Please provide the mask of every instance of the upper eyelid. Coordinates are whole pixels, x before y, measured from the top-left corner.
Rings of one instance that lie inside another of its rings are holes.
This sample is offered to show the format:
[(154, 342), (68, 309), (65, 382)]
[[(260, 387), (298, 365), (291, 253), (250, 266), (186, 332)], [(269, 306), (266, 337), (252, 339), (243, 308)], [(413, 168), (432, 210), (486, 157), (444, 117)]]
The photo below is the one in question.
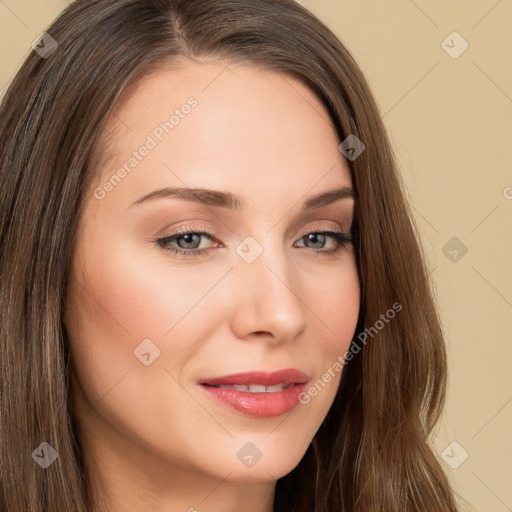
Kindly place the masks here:
[[(208, 228), (205, 226), (192, 227), (186, 226), (178, 228), (173, 232), (160, 238), (166, 238), (164, 239), (175, 238), (189, 234), (198, 234), (205, 235), (211, 238), (219, 236), (219, 234), (216, 230)], [(315, 225), (302, 232), (301, 237), (311, 233), (315, 233), (332, 231), (346, 234), (351, 232), (351, 228), (346, 230), (342, 227), (337, 227), (332, 224), (328, 226)]]

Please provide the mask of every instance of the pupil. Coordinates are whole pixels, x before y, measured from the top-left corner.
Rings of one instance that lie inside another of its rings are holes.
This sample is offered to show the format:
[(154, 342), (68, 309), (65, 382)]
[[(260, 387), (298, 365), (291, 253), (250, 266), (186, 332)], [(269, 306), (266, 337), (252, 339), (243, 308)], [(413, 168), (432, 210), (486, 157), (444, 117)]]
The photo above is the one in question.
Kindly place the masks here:
[[(316, 244), (320, 243), (320, 247), (322, 245), (323, 241), (322, 237), (325, 237), (325, 235), (321, 234), (317, 233), (319, 234), (311, 234), (307, 236), (309, 236), (309, 240), (313, 242), (315, 244), (316, 242)], [(320, 237), (320, 242), (318, 242), (318, 238)]]
[[(195, 234), (186, 234), (181, 237), (183, 239), (184, 239), (186, 244), (190, 244), (193, 243), (192, 239), (194, 236), (198, 236)], [(186, 247), (184, 248), (188, 248), (190, 247)]]

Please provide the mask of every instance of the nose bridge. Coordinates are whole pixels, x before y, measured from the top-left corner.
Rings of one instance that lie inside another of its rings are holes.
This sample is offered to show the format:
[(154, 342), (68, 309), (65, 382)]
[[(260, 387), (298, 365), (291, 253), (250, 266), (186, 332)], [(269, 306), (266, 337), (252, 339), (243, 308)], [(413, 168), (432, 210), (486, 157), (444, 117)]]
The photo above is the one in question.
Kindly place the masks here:
[(299, 294), (300, 284), (295, 272), (293, 263), (287, 256), (282, 245), (270, 236), (267, 236), (261, 244), (251, 237), (247, 237), (237, 248), (234, 273), (237, 286), (233, 326), (237, 331), (238, 336), (244, 337), (256, 332), (264, 332), (272, 335), (276, 339), (282, 340), (294, 338), (306, 325), (306, 309)]

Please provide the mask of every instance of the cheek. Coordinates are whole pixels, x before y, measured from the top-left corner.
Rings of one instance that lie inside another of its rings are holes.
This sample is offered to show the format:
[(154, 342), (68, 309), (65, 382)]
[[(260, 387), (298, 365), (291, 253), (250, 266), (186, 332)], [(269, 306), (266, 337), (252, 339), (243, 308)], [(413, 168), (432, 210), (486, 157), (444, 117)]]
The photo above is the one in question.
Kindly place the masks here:
[[(323, 420), (334, 400), (344, 368), (344, 357), (354, 337), (360, 310), (360, 280), (354, 255), (350, 254), (345, 256), (341, 264), (331, 271), (321, 273), (322, 277), (316, 275), (316, 284), (308, 279), (306, 289), (311, 291), (308, 295), (310, 301), (308, 305), (312, 312), (311, 317), (316, 326), (315, 331), (308, 338), (310, 344), (313, 338), (315, 345), (304, 348), (312, 354), (312, 358), (318, 362), (317, 371), (310, 385), (305, 392), (302, 403), (306, 405), (310, 415), (317, 418), (319, 422)], [(322, 289), (317, 288), (321, 282)], [(311, 293), (316, 289), (317, 294)]]
[(331, 357), (342, 353), (348, 348), (355, 332), (360, 309), (360, 282), (355, 257), (353, 253), (342, 255), (338, 265), (325, 269), (317, 273), (310, 273), (305, 282), (304, 287), (307, 292), (308, 304), (312, 317), (318, 326), (318, 331), (322, 333), (322, 347), (325, 354)]
[[(77, 303), (84, 319), (90, 319), (94, 324), (94, 328), (115, 343), (130, 340), (132, 344), (145, 338), (162, 338), (173, 326), (200, 298), (207, 288), (196, 272), (184, 271), (177, 266), (173, 270), (163, 257), (155, 259), (151, 249), (146, 248), (142, 251), (132, 243), (110, 238), (108, 242), (89, 245), (94, 248), (80, 255), (75, 274), (84, 286), (76, 286)], [(155, 247), (154, 251), (162, 250)]]
[(69, 334), (71, 352), (75, 368), (82, 385), (87, 386), (90, 401), (99, 401), (123, 375), (131, 371), (130, 380), (141, 376), (146, 379), (149, 374), (142, 374), (146, 368), (133, 352), (146, 339), (155, 340), (156, 345), (162, 348), (161, 337), (173, 323), (173, 287), (162, 281), (156, 272), (142, 261), (135, 262), (136, 253), (117, 239), (113, 230), (107, 232), (106, 228), (91, 222), (90, 228), (83, 233), (73, 259), (72, 272), (65, 323)]

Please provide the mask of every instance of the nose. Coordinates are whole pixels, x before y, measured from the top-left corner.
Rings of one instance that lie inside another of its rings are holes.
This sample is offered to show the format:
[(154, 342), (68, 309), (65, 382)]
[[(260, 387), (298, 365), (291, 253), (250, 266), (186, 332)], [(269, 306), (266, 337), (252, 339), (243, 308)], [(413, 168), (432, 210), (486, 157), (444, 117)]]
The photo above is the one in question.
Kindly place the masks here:
[(298, 275), (293, 269), (291, 261), (287, 261), (285, 255), (278, 250), (272, 251), (265, 249), (259, 257), (251, 263), (237, 257), (232, 274), (235, 289), (233, 294), (232, 327), (233, 332), (241, 339), (259, 338), (263, 337), (276, 344), (292, 340), (305, 330), (307, 323), (307, 301), (305, 297), (301, 297), (301, 289)]

